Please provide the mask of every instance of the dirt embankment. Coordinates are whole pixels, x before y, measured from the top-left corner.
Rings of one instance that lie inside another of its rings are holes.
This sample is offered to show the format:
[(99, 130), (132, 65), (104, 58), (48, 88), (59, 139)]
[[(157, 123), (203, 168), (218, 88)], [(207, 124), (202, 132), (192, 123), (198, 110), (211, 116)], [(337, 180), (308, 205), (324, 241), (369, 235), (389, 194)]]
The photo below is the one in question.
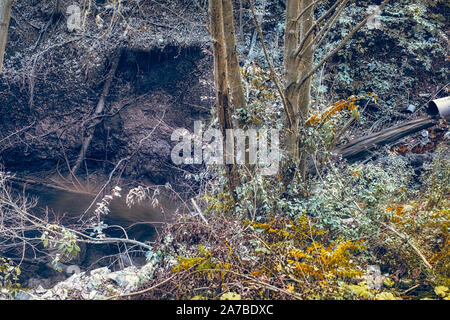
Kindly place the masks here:
[[(204, 49), (210, 44), (203, 24), (204, 14), (182, 1), (173, 1), (163, 6), (146, 2), (122, 1), (120, 7), (114, 8), (104, 1), (91, 1), (90, 12), (83, 21), (84, 31), (68, 32), (66, 8), (73, 2), (62, 0), (63, 16), (53, 16), (53, 1), (18, 1), (13, 9), (3, 72), (0, 76), (0, 161), (11, 171), (21, 172), (25, 175), (40, 172), (54, 173), (58, 170), (64, 174), (74, 165), (86, 134), (95, 127), (93, 138), (86, 153), (86, 163), (81, 166), (80, 174), (96, 172), (108, 175), (120, 160), (129, 157), (116, 172), (121, 175), (159, 184), (173, 181), (177, 173), (170, 161), (171, 133), (177, 127), (192, 127), (194, 120), (208, 118), (213, 94), (211, 83), (211, 58)], [(106, 99), (104, 112), (98, 117), (94, 113), (113, 60), (120, 53), (119, 63)]]

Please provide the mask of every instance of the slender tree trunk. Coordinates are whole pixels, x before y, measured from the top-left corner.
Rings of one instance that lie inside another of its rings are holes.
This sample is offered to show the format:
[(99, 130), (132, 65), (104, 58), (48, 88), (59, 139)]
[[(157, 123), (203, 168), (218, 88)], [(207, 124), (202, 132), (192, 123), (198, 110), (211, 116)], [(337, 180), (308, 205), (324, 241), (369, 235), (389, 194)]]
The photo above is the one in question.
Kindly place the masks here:
[(223, 24), (223, 15), (222, 0), (209, 0), (210, 20), (210, 29), (213, 45), (214, 67), (214, 74), (218, 119), (223, 138), (224, 161), (230, 192), (236, 200), (235, 195), (235, 190), (238, 182), (238, 178), (235, 164), (226, 164), (226, 160), (227, 156), (234, 158), (234, 148), (231, 149), (232, 155), (227, 155), (226, 141), (225, 137), (228, 129), (233, 129), (232, 117), (227, 82), (227, 68), (226, 49)]
[[(228, 84), (231, 94), (233, 106), (233, 110), (235, 111), (239, 109), (245, 108), (247, 104), (242, 83), (239, 60), (236, 45), (236, 41), (233, 11), (233, 5), (232, 0), (222, 0), (224, 34), (226, 49), (227, 71), (227, 78)], [(250, 163), (250, 155), (245, 151), (245, 164), (250, 171), (253, 167)], [(249, 146), (249, 141), (245, 140), (245, 150), (248, 150)], [(238, 121), (237, 125), (242, 128), (245, 124)]]
[[(313, 58), (314, 54), (312, 45), (310, 45), (313, 40), (313, 33), (308, 34), (306, 33), (310, 30), (314, 23), (314, 6), (310, 7), (310, 6), (314, 0), (305, 0), (301, 2), (300, 13), (309, 7), (301, 17), (300, 26), (300, 39), (305, 42), (304, 47), (308, 49), (301, 55), (299, 64), (300, 78), (301, 79), (307, 75), (313, 67)], [(309, 77), (300, 87), (298, 91), (298, 111), (300, 115), (299, 121), (302, 121), (301, 126), (303, 126), (305, 122), (301, 120), (307, 118), (311, 100), (311, 77)], [(305, 179), (306, 171), (306, 151), (301, 149), (299, 151), (299, 167), (301, 176)], [(300, 141), (297, 140), (297, 146)]]
[[(299, 62), (295, 54), (297, 48), (299, 43), (299, 25), (297, 18), (300, 12), (300, 0), (286, 0), (286, 7), (285, 33), (284, 44), (284, 70), (285, 88), (293, 88), (292, 84), (297, 83), (299, 79)], [(286, 99), (293, 109), (294, 114), (294, 118), (288, 129), (285, 146), (289, 154), (296, 163), (299, 156), (297, 142), (299, 118), (298, 117), (298, 95), (296, 91), (287, 89), (285, 93)]]
[(243, 0), (240, 0), (239, 3), (240, 8), (239, 11), (239, 33), (240, 41), (243, 42), (244, 40), (243, 23)]
[(62, 0), (56, 0), (55, 7), (55, 14), (59, 15), (62, 14), (61, 1)]
[[(314, 6), (312, 4), (315, 0), (286, 0), (286, 7), (285, 35), (284, 46), (285, 94), (287, 100), (292, 106), (294, 114), (294, 118), (286, 135), (285, 146), (293, 162), (299, 169), (302, 177), (305, 177), (306, 154), (300, 147), (300, 131), (308, 114), (311, 98), (310, 94), (311, 86), (311, 80), (309, 77), (299, 88), (296, 84), (313, 68), (313, 49), (310, 45), (313, 40), (313, 33), (307, 34), (314, 23)], [(295, 54), (301, 41), (306, 49), (301, 55)]]
[(2, 71), (4, 56), (5, 49), (6, 47), (7, 37), (10, 19), (10, 17), (12, 5), (13, 0), (0, 0), (0, 72)]
[(233, 7), (232, 0), (222, 0), (224, 34), (226, 49), (227, 71), (228, 83), (231, 93), (234, 110), (246, 107), (246, 101), (242, 84), (238, 55), (236, 48), (235, 31), (233, 13)]

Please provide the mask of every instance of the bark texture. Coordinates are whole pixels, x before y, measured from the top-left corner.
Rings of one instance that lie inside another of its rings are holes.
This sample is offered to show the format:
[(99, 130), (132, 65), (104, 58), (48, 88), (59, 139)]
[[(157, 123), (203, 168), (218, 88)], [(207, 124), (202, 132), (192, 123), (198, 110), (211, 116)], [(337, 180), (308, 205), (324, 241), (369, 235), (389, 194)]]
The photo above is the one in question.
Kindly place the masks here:
[(235, 29), (233, 15), (233, 5), (231, 0), (222, 0), (223, 16), (224, 36), (226, 48), (228, 85), (231, 93), (234, 110), (241, 108), (245, 108), (246, 104), (246, 101), (242, 84), (240, 69), (239, 60), (236, 48), (235, 33)]
[(4, 55), (6, 46), (10, 17), (12, 5), (13, 0), (4, 0), (0, 1), (0, 72), (2, 71), (3, 65)]
[[(293, 115), (291, 115), (292, 121), (288, 129), (285, 144), (287, 150), (295, 164), (300, 166), (300, 172), (303, 177), (305, 174), (305, 152), (300, 149), (299, 141), (300, 133), (303, 121), (307, 116), (311, 100), (310, 92), (311, 90), (311, 80), (309, 77), (300, 87), (296, 86), (302, 78), (306, 76), (313, 66), (313, 48), (311, 44), (313, 40), (313, 33), (309, 32), (314, 24), (314, 0), (287, 0), (286, 5), (286, 12), (284, 48), (285, 94), (288, 104), (292, 106)], [(296, 54), (300, 43), (307, 49), (300, 54)]]
[[(224, 32), (223, 13), (222, 0), (209, 0), (210, 20), (210, 29), (213, 45), (214, 67), (214, 77), (216, 92), (216, 100), (218, 119), (223, 138), (223, 158), (225, 163), (227, 158), (235, 159), (234, 154), (234, 147), (229, 150), (232, 154), (227, 154), (226, 141), (225, 137), (226, 137), (227, 130), (233, 129), (232, 116), (230, 102), (230, 98), (228, 93), (227, 76), (227, 63), (226, 46)], [(235, 164), (225, 164), (228, 181), (229, 188), (232, 195), (235, 196), (235, 191), (238, 180), (237, 172)], [(230, 141), (234, 141), (233, 137), (231, 137)]]

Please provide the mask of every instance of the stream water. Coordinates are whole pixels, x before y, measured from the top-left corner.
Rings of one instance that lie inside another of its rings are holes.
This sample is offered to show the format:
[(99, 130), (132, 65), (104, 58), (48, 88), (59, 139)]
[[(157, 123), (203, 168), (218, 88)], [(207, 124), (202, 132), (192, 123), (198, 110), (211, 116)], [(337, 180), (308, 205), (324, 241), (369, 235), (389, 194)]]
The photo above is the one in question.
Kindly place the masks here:
[[(108, 206), (110, 212), (104, 216), (105, 223), (110, 226), (116, 225), (124, 228), (127, 232), (129, 238), (133, 238), (140, 241), (149, 241), (154, 240), (156, 228), (163, 223), (168, 221), (168, 215), (173, 209), (173, 205), (169, 200), (159, 199), (164, 212), (158, 207), (154, 208), (150, 203), (145, 202), (128, 207), (125, 202), (125, 199), (123, 197), (113, 199)], [(80, 218), (90, 206), (92, 207), (85, 216), (91, 215), (97, 203), (101, 201), (101, 197), (95, 199), (95, 195), (89, 194), (72, 192), (44, 187), (28, 187), (26, 193), (31, 196), (36, 197), (38, 201), (34, 210), (37, 214), (46, 210), (58, 217), (62, 217), (63, 222), (74, 222)], [(110, 227), (107, 231), (117, 237), (124, 236), (123, 232), (118, 228)], [(96, 201), (92, 206), (92, 201)]]
[[(123, 229), (127, 232), (128, 238), (143, 241), (153, 241), (157, 235), (157, 230), (162, 227), (164, 223), (170, 220), (170, 213), (174, 211), (176, 203), (164, 196), (158, 197), (161, 207), (154, 208), (149, 201), (134, 205), (130, 208), (126, 205), (124, 196), (111, 200), (108, 207), (110, 211), (104, 218), (104, 222), (109, 226), (105, 231), (106, 235), (112, 237), (124, 237)], [(48, 212), (50, 218), (56, 218), (61, 224), (70, 226), (76, 224), (78, 220), (91, 205), (95, 199), (95, 202), (91, 209), (86, 213), (86, 219), (94, 211), (96, 203), (101, 201), (101, 197), (94, 199), (96, 195), (72, 192), (40, 186), (28, 185), (24, 190), (22, 186), (14, 186), (17, 192), (24, 192), (29, 197), (37, 199), (37, 205), (32, 209), (33, 213), (38, 216)], [(114, 269), (123, 267), (131, 264), (138, 265), (146, 261), (142, 252), (138, 253), (134, 252), (123, 254), (126, 247), (114, 244), (104, 245), (88, 245), (83, 246), (79, 259), (68, 263), (78, 265), (82, 271), (104, 266), (108, 266)], [(48, 265), (32, 263), (28, 267), (29, 271), (28, 278), (39, 279), (39, 283), (46, 287), (61, 280), (62, 274), (58, 274)], [(118, 256), (123, 255), (127, 261), (119, 262)]]

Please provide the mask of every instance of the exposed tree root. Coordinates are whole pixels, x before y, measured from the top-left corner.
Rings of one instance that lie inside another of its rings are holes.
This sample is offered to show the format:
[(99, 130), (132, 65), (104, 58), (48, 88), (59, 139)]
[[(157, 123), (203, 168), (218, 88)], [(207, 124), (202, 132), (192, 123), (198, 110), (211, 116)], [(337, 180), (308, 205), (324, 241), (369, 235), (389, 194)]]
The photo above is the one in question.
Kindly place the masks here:
[[(122, 49), (117, 49), (112, 59), (111, 67), (105, 81), (102, 93), (98, 102), (97, 106), (95, 110), (94, 117), (100, 116), (104, 109), (105, 105), (105, 99), (108, 95), (112, 80), (116, 72), (118, 66), (122, 51)], [(88, 149), (94, 134), (95, 125), (88, 130), (89, 131), (86, 137), (84, 138), (81, 150), (73, 168), (70, 174), (75, 175), (79, 168), (82, 162), (84, 161), (87, 149)]]

